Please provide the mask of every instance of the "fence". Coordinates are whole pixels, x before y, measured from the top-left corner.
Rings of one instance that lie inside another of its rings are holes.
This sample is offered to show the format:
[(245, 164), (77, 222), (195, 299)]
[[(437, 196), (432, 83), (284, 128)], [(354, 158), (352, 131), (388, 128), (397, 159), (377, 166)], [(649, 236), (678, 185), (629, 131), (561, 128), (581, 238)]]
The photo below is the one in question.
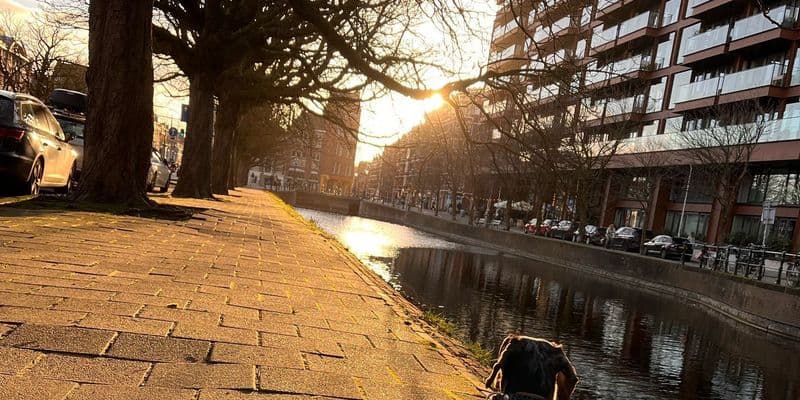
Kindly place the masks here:
[(719, 246), (703, 245), (695, 248), (692, 258), (693, 261), (697, 261), (700, 269), (708, 269), (727, 273), (781, 286), (794, 287), (800, 287), (800, 254), (768, 251), (759, 247), (740, 248), (732, 246)]

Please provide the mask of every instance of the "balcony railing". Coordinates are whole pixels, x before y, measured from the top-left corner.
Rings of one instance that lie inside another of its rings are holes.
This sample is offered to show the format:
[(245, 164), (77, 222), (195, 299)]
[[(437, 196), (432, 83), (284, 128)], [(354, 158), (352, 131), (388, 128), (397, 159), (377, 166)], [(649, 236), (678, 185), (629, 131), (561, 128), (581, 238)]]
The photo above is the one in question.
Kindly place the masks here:
[(694, 8), (710, 1), (711, 0), (690, 0), (688, 3), (687, 11), (687, 15), (690, 16), (694, 15)]
[(644, 13), (623, 22), (620, 25), (618, 37), (623, 37), (634, 32), (648, 27), (655, 28), (659, 26), (660, 22), (660, 13), (653, 11), (649, 11)]
[(595, 32), (592, 39), (592, 48), (596, 48), (615, 40), (620, 26), (615, 25), (604, 30), (603, 31)]
[(716, 28), (694, 35), (687, 40), (684, 53), (688, 55), (724, 44), (727, 42), (730, 29), (730, 25), (723, 25)]
[(721, 91), (722, 94), (732, 93), (738, 91), (773, 85), (777, 86), (781, 86), (784, 75), (785, 69), (782, 64), (769, 64), (767, 65), (730, 74), (724, 76)]
[(660, 68), (664, 61), (663, 56), (655, 59), (649, 55), (640, 55), (617, 61), (599, 68), (591, 69), (586, 73), (585, 83), (589, 85), (619, 76), (639, 71), (647, 71)]
[(706, 80), (689, 83), (680, 87), (678, 93), (676, 100), (677, 103), (690, 101), (715, 96), (718, 94), (722, 81), (722, 77), (715, 77)]
[(607, 102), (605, 110), (605, 116), (608, 117), (638, 112), (643, 112), (645, 103), (643, 94), (621, 99), (611, 99)]
[(770, 10), (766, 15), (759, 13), (752, 16), (735, 22), (731, 34), (731, 40), (737, 40), (781, 27), (791, 27), (797, 20), (798, 12), (798, 8), (793, 6), (784, 5)]
[(602, 10), (622, 0), (599, 0), (597, 8), (598, 10)]
[(531, 101), (542, 101), (559, 95), (560, 91), (560, 86), (557, 83), (549, 85), (543, 87), (533, 88), (529, 91), (531, 97)]

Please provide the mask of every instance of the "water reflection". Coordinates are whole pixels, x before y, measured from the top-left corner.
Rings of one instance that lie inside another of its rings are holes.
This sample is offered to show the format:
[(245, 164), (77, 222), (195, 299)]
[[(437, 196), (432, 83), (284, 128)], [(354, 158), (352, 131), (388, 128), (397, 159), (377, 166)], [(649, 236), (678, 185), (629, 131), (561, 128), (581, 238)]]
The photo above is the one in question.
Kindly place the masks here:
[(563, 342), (582, 379), (576, 398), (584, 399), (799, 399), (800, 347), (793, 343), (783, 343), (710, 316), (706, 312), (675, 300), (644, 293), (544, 263), (496, 254), (491, 251), (457, 244), (404, 227), (365, 219), (302, 211), (304, 215), (335, 235), (372, 269), (422, 308), (436, 308), (456, 323), (459, 332), (467, 339), (476, 340), (489, 347), (495, 347), (507, 332), (516, 332)]

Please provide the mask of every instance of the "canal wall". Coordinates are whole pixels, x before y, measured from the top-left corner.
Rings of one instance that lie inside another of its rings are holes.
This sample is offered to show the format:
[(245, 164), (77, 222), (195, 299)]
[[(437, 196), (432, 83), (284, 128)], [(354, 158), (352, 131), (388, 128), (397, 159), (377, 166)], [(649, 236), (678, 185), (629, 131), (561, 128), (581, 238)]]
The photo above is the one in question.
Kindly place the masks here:
[(274, 193), (285, 202), (295, 207), (306, 208), (322, 211), (348, 215), (355, 216), (359, 215), (360, 199), (354, 198), (328, 195), (320, 193), (297, 191), (282, 191)]
[(360, 216), (408, 226), (461, 241), (468, 239), (512, 254), (535, 259), (602, 277), (634, 287), (644, 289), (700, 304), (727, 317), (770, 333), (800, 341), (800, 289), (781, 287), (719, 272), (711, 271), (656, 258), (553, 239), (467, 225), (441, 218), (370, 202), (362, 202), (359, 208)]

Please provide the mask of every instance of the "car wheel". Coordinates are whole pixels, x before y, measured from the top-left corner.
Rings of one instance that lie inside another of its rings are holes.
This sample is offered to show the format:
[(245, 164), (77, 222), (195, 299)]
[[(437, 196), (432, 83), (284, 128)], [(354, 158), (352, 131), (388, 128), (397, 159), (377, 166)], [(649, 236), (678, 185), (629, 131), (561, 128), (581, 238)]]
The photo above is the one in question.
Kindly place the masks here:
[(28, 180), (26, 189), (27, 193), (35, 197), (39, 195), (40, 191), (43, 174), (43, 166), (41, 160), (37, 160), (34, 164), (30, 176)]
[(153, 174), (147, 185), (147, 189), (146, 187), (147, 192), (153, 192), (155, 187), (156, 174)]
[(68, 195), (71, 193), (74, 187), (75, 166), (73, 166), (70, 171), (70, 174), (65, 185), (57, 190), (58, 194)]
[(585, 244), (590, 245), (591, 243), (591, 239), (587, 237), (586, 239), (585, 237)]
[(164, 186), (160, 188), (160, 193), (166, 193), (168, 191), (170, 183), (169, 184), (169, 180), (167, 180)]
[(666, 259), (667, 257), (667, 250), (662, 248), (660, 252), (660, 256), (662, 259)]

